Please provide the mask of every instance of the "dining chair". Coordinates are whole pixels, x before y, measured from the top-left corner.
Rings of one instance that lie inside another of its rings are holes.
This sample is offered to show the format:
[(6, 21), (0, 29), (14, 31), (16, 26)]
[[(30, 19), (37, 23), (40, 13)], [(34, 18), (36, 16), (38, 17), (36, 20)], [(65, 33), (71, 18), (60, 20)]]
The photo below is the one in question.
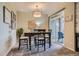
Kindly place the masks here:
[[(45, 37), (48, 44), (49, 41), (49, 35), (47, 34), (45, 34)], [(49, 30), (47, 31), (51, 33), (53, 31), (51, 29), (47, 29)]]
[(45, 33), (37, 33), (35, 37), (35, 47), (36, 45), (38, 52), (39, 50), (39, 49), (40, 44), (43, 48), (44, 46), (44, 52), (46, 50), (45, 47), (46, 46), (45, 43), (46, 43), (45, 40)]
[[(42, 33), (46, 31), (45, 29), (34, 29), (34, 32), (41, 33)], [(36, 39), (34, 39), (35, 46), (36, 48)], [(35, 37), (38, 37), (38, 35), (35, 35)], [(42, 35), (43, 34), (41, 34), (41, 35)]]
[(61, 38), (63, 41), (64, 36), (65, 35), (61, 32), (58, 32), (58, 42)]
[(17, 49), (20, 49), (23, 44), (23, 46), (26, 45), (28, 50), (28, 37), (24, 36), (21, 36), (19, 39), (19, 48)]

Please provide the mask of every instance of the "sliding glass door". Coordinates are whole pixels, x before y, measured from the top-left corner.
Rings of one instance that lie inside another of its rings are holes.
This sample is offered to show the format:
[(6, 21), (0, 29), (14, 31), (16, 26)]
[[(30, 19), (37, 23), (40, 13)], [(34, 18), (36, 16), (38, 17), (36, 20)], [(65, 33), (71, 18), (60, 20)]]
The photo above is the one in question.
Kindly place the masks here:
[(59, 14), (56, 16), (55, 17), (53, 16), (50, 17), (49, 25), (49, 29), (53, 30), (52, 31), (51, 36), (52, 42), (54, 42), (63, 43), (64, 39), (64, 15), (62, 10), (61, 14)]
[(58, 39), (58, 34), (59, 29), (58, 25), (59, 27), (58, 20), (57, 21), (55, 17), (55, 20), (53, 17), (50, 21), (50, 25), (49, 26), (52, 31), (51, 36), (52, 42), (56, 42)]
[(59, 38), (59, 34), (60, 36), (59, 32), (64, 34), (64, 18), (58, 17), (54, 17), (56, 18), (51, 18), (50, 20), (49, 27), (52, 31), (51, 35), (52, 34), (51, 36), (52, 42), (56, 42), (63, 43), (64, 38)]

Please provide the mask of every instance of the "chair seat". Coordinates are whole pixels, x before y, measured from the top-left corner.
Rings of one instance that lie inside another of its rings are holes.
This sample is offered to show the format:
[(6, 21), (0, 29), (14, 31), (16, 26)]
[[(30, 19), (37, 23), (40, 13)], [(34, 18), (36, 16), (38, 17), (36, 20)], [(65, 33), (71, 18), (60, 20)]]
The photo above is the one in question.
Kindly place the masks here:
[(18, 49), (22, 48), (21, 47), (21, 45), (27, 45), (27, 49), (28, 47), (28, 37), (20, 37), (19, 44), (19, 48)]
[(35, 39), (45, 39), (41, 37), (37, 38)]
[(45, 35), (45, 37), (49, 37), (49, 35)]
[(45, 37), (49, 37), (48, 33), (47, 35), (46, 33)]
[(20, 37), (20, 39), (28, 39), (28, 37)]
[(29, 43), (24, 43), (21, 45), (27, 45)]

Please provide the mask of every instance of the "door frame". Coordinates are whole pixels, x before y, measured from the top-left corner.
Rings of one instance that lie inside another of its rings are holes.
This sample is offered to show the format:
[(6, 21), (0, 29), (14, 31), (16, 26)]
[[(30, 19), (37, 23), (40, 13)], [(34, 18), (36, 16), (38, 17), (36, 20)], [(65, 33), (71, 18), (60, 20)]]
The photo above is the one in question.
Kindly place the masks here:
[(79, 37), (79, 33), (76, 33), (76, 29), (77, 25), (76, 27), (76, 22), (77, 16), (76, 18), (77, 14), (77, 2), (75, 2), (74, 5), (74, 39), (75, 43), (74, 41), (75, 45), (75, 51), (78, 51), (79, 52), (78, 44), (77, 37)]

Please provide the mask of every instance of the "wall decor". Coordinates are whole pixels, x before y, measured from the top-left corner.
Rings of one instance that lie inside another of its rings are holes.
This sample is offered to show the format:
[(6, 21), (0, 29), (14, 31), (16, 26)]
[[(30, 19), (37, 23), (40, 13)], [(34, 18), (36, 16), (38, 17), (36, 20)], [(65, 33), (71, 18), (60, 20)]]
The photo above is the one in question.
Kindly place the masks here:
[(11, 13), (9, 9), (7, 7), (3, 6), (3, 22), (7, 24), (9, 24), (10, 27), (11, 25)]
[(11, 27), (12, 29), (16, 29), (16, 16), (14, 12), (12, 10), (11, 13)]
[(35, 21), (31, 20), (29, 20), (28, 23), (28, 29), (31, 30), (35, 28), (36, 28), (36, 24)]
[(73, 15), (69, 15), (65, 17), (65, 22), (71, 22), (73, 19)]

